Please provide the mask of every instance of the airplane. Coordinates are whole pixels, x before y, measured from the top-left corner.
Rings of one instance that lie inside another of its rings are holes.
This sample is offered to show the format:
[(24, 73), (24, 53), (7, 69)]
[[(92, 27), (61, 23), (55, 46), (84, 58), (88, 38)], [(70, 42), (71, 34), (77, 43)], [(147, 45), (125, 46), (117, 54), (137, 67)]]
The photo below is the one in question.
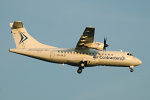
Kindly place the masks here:
[(19, 54), (33, 58), (49, 62), (61, 64), (67, 64), (69, 65), (78, 67), (77, 72), (79, 74), (81, 74), (83, 69), (86, 67), (103, 66), (129, 67), (131, 72), (133, 72), (133, 68), (138, 65), (142, 64), (142, 61), (135, 57), (129, 52), (117, 51), (108, 51), (107, 52), (106, 47), (108, 47), (108, 44), (106, 44), (107, 38), (104, 38), (104, 43), (98, 42), (94, 42), (94, 36), (95, 28), (93, 27), (86, 27), (75, 48), (67, 49), (63, 48), (59, 48), (43, 44), (34, 39), (33, 37), (28, 34), (24, 26), (23, 25), (22, 21), (14, 21), (14, 23), (10, 23), (11, 31), (11, 32), (13, 35), (15, 41), (16, 47), (16, 49), (9, 49), (9, 51), (15, 53)]

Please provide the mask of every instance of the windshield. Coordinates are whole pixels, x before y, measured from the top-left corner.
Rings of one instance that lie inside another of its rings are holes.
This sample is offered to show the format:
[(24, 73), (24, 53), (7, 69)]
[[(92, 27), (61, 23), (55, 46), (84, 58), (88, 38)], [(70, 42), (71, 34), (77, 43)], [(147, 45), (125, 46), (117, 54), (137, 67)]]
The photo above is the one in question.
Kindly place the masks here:
[(132, 56), (134, 56), (130, 53), (127, 53), (127, 55)]

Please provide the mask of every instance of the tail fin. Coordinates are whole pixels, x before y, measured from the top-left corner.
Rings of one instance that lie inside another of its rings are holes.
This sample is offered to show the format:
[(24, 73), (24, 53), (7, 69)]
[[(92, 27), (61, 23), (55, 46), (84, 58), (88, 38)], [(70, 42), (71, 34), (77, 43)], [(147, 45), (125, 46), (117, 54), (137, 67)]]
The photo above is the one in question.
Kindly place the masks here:
[(20, 49), (21, 48), (57, 48), (55, 47), (54, 47), (46, 45), (40, 43), (28, 34), (26, 30), (21, 21), (14, 21), (14, 23), (10, 23), (11, 31), (13, 35), (15, 41), (16, 47), (16, 48)]

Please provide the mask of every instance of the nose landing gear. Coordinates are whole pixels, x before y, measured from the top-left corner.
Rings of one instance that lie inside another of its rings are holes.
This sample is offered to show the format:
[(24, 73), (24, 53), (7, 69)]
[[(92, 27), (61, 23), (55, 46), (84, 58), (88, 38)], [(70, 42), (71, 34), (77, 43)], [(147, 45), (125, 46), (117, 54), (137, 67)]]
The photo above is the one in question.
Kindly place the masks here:
[(130, 66), (129, 69), (130, 67), (130, 72), (131, 72), (135, 71), (133, 70), (134, 66)]

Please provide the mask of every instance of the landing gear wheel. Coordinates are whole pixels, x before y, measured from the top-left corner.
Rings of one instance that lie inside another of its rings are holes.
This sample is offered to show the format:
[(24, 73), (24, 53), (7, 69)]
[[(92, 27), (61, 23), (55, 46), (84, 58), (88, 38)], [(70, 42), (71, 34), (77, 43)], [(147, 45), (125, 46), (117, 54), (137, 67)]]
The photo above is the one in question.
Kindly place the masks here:
[(79, 74), (83, 73), (82, 72), (82, 69), (78, 69), (77, 72)]
[(86, 65), (83, 63), (81, 63), (81, 67), (84, 67)]
[(130, 72), (133, 72), (133, 69), (131, 69)]

